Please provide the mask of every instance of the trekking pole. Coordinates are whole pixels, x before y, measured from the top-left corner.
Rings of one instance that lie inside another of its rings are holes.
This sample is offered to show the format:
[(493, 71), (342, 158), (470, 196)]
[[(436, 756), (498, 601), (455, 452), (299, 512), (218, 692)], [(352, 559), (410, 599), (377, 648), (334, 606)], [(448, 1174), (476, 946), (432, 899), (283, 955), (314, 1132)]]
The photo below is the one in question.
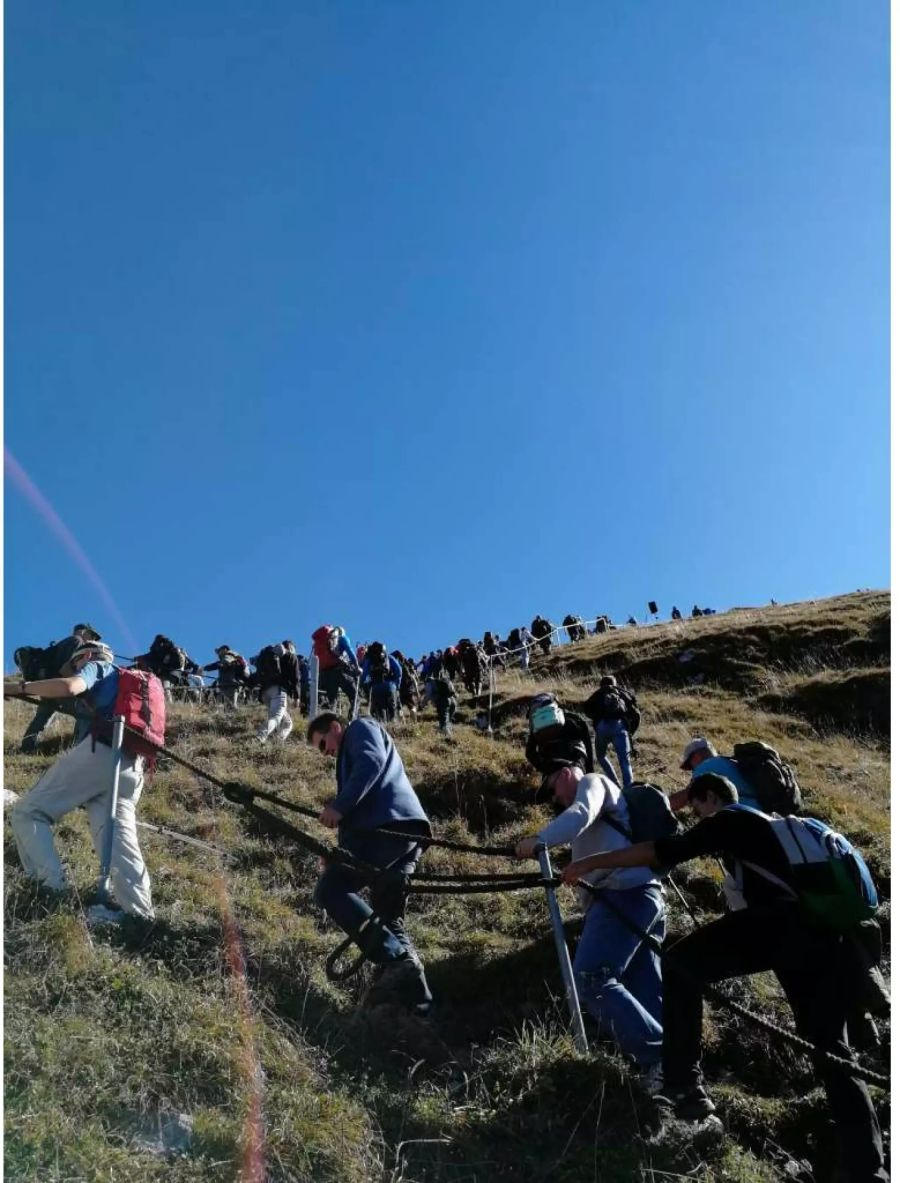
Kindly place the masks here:
[(546, 883), (546, 894), (560, 968), (565, 987), (570, 1012), (572, 1033), (577, 1050), (585, 1055), (589, 1050), (570, 957), (560, 910), (553, 884), (554, 876), (551, 866), (547, 846), (538, 845), (534, 852)]
[(359, 692), (361, 678), (361, 674), (357, 676), (355, 683), (354, 696), (351, 706), (350, 721), (352, 722), (356, 717), (358, 708)]
[(97, 885), (97, 892), (101, 902), (109, 904), (113, 901), (110, 883), (110, 875), (119, 789), (124, 731), (124, 716), (114, 716), (112, 732), (113, 773), (107, 821), (100, 872)]
[(319, 665), (318, 659), (314, 649), (309, 656), (309, 717), (310, 721), (315, 718), (318, 712)]

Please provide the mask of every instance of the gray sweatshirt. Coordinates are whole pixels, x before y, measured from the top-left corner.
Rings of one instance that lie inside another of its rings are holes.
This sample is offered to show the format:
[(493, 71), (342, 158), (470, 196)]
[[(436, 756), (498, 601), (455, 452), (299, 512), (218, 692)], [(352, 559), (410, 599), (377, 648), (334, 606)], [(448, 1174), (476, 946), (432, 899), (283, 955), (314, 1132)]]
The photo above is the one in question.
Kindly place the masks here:
[[(573, 804), (540, 831), (538, 839), (549, 847), (570, 845), (573, 861), (605, 851), (624, 849), (631, 844), (629, 839), (603, 820), (603, 814), (612, 815), (621, 826), (630, 826), (627, 804), (619, 786), (601, 773), (586, 774), (580, 781)], [(624, 890), (650, 883), (659, 884), (657, 875), (649, 868), (636, 867), (609, 870), (597, 869), (588, 873), (584, 878), (593, 884), (616, 890)], [(579, 888), (580, 903), (585, 911), (590, 907), (594, 897)]]

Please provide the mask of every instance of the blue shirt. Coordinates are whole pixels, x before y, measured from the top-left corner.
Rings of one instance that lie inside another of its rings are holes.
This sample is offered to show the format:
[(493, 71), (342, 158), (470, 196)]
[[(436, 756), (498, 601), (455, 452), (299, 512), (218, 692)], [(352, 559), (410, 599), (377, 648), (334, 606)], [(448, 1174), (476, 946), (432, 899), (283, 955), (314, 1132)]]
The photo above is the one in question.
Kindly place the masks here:
[(420, 822), (422, 834), (430, 834), (430, 826), (424, 810), (407, 776), (401, 759), (391, 738), (383, 727), (372, 718), (360, 718), (347, 725), (337, 757), (336, 771), (338, 792), (332, 805), (343, 815), (342, 830), (345, 824), (349, 830), (369, 830), (395, 822)]
[(110, 719), (118, 691), (119, 671), (112, 663), (90, 661), (76, 674), (86, 683), (88, 700), (92, 703), (101, 717)]
[(733, 783), (738, 791), (739, 802), (759, 809), (759, 803), (754, 789), (740, 772), (736, 761), (732, 758), (719, 755), (707, 759), (699, 764), (692, 772), (692, 780), (702, 775), (710, 773), (723, 776)]

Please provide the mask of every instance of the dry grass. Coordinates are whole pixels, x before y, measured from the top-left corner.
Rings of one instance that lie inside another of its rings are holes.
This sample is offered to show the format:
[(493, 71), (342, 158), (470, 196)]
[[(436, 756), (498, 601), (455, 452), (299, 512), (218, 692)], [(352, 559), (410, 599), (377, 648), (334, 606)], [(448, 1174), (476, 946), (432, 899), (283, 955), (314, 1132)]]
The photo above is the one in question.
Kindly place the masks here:
[[(581, 1062), (570, 1044), (542, 893), (411, 898), (411, 921), (439, 1002), (433, 1022), (422, 1024), (388, 1007), (360, 1007), (361, 980), (337, 987), (325, 978), (323, 961), (339, 938), (311, 905), (317, 860), (249, 826), (246, 816), (184, 770), (163, 765), (141, 806), (141, 818), (214, 843), (234, 856), (229, 861), (142, 831), (161, 919), (148, 935), (130, 929), (88, 933), (80, 906), (97, 873), (83, 816), (65, 818), (57, 833), (79, 893), (62, 901), (46, 901), (25, 879), (6, 833), (6, 1174), (15, 1180), (227, 1180), (239, 1178), (248, 1135), (245, 1118), (254, 1088), (262, 1083), (266, 1160), (270, 1179), (430, 1181), (695, 1179), (756, 1181), (782, 1178), (773, 1143), (802, 1154), (811, 1141), (827, 1145), (823, 1104), (808, 1068), (725, 1014), (712, 1015), (706, 1027), (708, 1059), (728, 1133), (717, 1145), (648, 1139), (648, 1113), (621, 1062), (605, 1048)], [(525, 676), (516, 671), (498, 677), (496, 734), (490, 739), (462, 722), (451, 744), (437, 734), (433, 718), (394, 729), (409, 772), (442, 834), (469, 842), (510, 843), (544, 816), (531, 802), (536, 778), (524, 761), (521, 705), (534, 690), (550, 688), (575, 705), (594, 687), (598, 668), (615, 669), (639, 688), (643, 713), (636, 764), (640, 774), (670, 788), (682, 783), (677, 756), (691, 733), (706, 732), (724, 749), (749, 736), (772, 742), (796, 767), (810, 804), (861, 843), (884, 889), (889, 886), (889, 753), (882, 737), (861, 737), (763, 706), (762, 695), (794, 690), (802, 678), (836, 679), (886, 665), (875, 649), (889, 631), (889, 598), (875, 593), (631, 630), (557, 650)], [(222, 776), (264, 786), (304, 805), (319, 806), (333, 791), (329, 765), (295, 738), (283, 749), (260, 749), (249, 741), (260, 710), (248, 708), (235, 717), (178, 706), (169, 733), (174, 748)], [(163, 1160), (139, 1145), (137, 1127), (177, 1110), (194, 1116), (194, 1138), (186, 1153)], [(21, 792), (56, 756), (15, 754), (30, 709), (7, 705), (6, 785)], [(252, 1010), (244, 1025), (225, 946), (223, 909), (231, 909), (242, 932)], [(679, 872), (693, 906), (704, 917), (717, 908), (714, 866), (696, 866)], [(722, 679), (689, 686), (675, 657), (687, 647), (703, 651)], [(430, 871), (472, 872), (486, 869), (479, 856), (435, 850), (427, 858)], [(781, 994), (763, 977), (744, 989), (753, 1004), (786, 1021)], [(564, 911), (575, 932), (573, 897), (563, 892)], [(300, 823), (323, 841), (330, 837), (313, 822)], [(672, 929), (688, 923), (673, 904)], [(490, 862), (491, 870), (519, 869), (519, 864)], [(855, 644), (860, 666), (847, 662)]]

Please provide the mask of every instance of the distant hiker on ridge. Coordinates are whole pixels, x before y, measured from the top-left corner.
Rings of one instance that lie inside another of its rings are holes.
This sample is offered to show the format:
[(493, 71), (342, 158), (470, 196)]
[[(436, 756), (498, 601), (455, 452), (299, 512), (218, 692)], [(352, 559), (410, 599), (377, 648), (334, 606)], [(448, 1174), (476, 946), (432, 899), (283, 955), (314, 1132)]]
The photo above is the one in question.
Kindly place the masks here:
[(382, 721), (392, 721), (396, 718), (399, 707), (399, 694), (403, 671), (399, 661), (387, 652), (385, 644), (380, 641), (374, 641), (368, 646), (362, 668), (360, 683), (362, 687), (371, 687), (371, 697), (370, 708), (372, 716)]

